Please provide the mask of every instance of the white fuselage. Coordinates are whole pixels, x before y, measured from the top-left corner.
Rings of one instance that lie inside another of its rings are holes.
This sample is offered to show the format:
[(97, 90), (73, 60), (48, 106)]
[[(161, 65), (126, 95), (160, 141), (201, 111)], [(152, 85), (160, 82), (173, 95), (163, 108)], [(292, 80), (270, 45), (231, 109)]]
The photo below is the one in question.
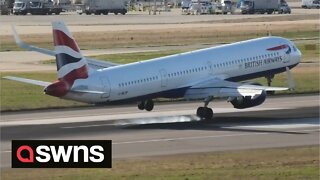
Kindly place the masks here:
[[(77, 79), (72, 88), (82, 89), (90, 91), (102, 91), (106, 94), (92, 93), (86, 93), (82, 94), (70, 92), (64, 98), (90, 103), (106, 103), (131, 100), (137, 101), (161, 97), (171, 98), (184, 97), (185, 90), (193, 85), (206, 79), (214, 78), (233, 81), (240, 81), (284, 72), (286, 67), (292, 68), (300, 62), (301, 53), (292, 42), (286, 39), (278, 37), (266, 37), (246, 41), (183, 53), (124, 65), (117, 66), (99, 70), (90, 74), (88, 79)], [(269, 50), (267, 49), (287, 44), (290, 49), (290, 53), (287, 52), (288, 48), (277, 50)]]

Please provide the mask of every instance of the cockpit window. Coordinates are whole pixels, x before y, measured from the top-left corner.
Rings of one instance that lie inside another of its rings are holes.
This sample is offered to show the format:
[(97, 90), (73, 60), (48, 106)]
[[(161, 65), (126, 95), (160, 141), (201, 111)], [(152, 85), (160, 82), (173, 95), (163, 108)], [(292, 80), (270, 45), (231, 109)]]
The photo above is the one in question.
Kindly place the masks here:
[(15, 1), (14, 6), (20, 8), (24, 6), (24, 3), (20, 2), (16, 2)]

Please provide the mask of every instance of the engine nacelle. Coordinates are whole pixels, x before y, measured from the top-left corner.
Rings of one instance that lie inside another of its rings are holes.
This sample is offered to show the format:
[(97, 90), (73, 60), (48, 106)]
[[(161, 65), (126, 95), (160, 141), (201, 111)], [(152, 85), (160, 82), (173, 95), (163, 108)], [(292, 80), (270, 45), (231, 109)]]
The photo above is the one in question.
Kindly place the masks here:
[(233, 104), (234, 108), (239, 109), (243, 109), (252, 107), (257, 106), (261, 104), (265, 101), (267, 95), (265, 91), (261, 91), (263, 92), (259, 95), (252, 98), (249, 96), (243, 97), (245, 96), (235, 98), (235, 99), (230, 102)]

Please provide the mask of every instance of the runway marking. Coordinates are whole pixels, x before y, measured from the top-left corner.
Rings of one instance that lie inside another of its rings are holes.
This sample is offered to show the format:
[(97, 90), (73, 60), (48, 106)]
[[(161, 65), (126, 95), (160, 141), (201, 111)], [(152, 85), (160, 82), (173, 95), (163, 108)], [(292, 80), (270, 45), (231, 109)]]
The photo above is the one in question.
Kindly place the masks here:
[[(258, 135), (264, 135), (271, 134), (273, 133), (266, 132), (264, 133), (244, 133), (225, 135), (206, 136), (188, 137), (169, 138), (158, 139), (142, 140), (134, 141), (116, 142), (112, 143), (112, 145), (132, 144), (140, 143), (144, 143), (161, 142), (171, 141), (188, 140), (204, 139), (211, 138), (218, 138), (229, 137), (233, 137), (237, 136), (237, 137), (241, 136)], [(295, 132), (320, 132), (320, 129), (303, 129), (305, 130), (287, 131), (292, 133)], [(9, 150), (5, 150), (7, 151), (1, 151), (1, 153), (10, 153), (13, 151)]]
[(223, 127), (228, 128), (241, 128), (260, 129), (291, 129), (298, 128), (315, 127), (319, 127), (320, 125), (320, 123), (319, 118), (305, 118), (301, 119), (292, 119), (282, 120), (279, 122), (273, 123), (269, 123), (251, 124), (244, 125), (234, 124), (228, 124), (222, 125)]
[[(130, 144), (142, 143), (159, 142), (171, 141), (188, 140), (203, 139), (212, 138), (216, 138), (231, 137), (238, 136), (236, 137), (243, 136), (258, 135), (262, 135), (271, 134), (273, 133), (266, 132), (264, 133), (244, 133), (240, 134), (224, 135), (207, 136), (189, 137), (185, 137), (171, 138), (157, 139), (145, 140), (135, 141), (117, 142), (111, 144), (115, 145)], [(313, 132), (320, 131), (320, 129), (307, 129), (309, 130), (305, 130), (289, 131), (292, 132), (310, 132), (315, 131)]]
[(10, 150), (6, 150), (8, 151), (0, 151), (3, 153), (11, 153), (13, 151)]

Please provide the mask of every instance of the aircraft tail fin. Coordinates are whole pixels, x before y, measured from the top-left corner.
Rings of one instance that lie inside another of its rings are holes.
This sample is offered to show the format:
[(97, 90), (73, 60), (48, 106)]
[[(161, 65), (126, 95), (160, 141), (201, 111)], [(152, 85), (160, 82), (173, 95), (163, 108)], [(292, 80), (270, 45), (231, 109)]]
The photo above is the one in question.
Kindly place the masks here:
[(64, 23), (60, 21), (52, 22), (53, 32), (53, 37), (56, 55), (56, 62), (58, 73), (58, 79), (71, 79), (73, 80), (78, 79), (84, 79), (88, 77), (88, 65), (78, 46), (67, 27)]
[(87, 62), (85, 58), (80, 51), (80, 50), (71, 33), (63, 22), (59, 21), (52, 22), (53, 32), (53, 37), (55, 49), (56, 57), (56, 62), (58, 74), (58, 81), (53, 83), (45, 88), (45, 93), (52, 96), (61, 97), (66, 95), (70, 91), (76, 79), (84, 79), (88, 78), (89, 74), (89, 67)]

